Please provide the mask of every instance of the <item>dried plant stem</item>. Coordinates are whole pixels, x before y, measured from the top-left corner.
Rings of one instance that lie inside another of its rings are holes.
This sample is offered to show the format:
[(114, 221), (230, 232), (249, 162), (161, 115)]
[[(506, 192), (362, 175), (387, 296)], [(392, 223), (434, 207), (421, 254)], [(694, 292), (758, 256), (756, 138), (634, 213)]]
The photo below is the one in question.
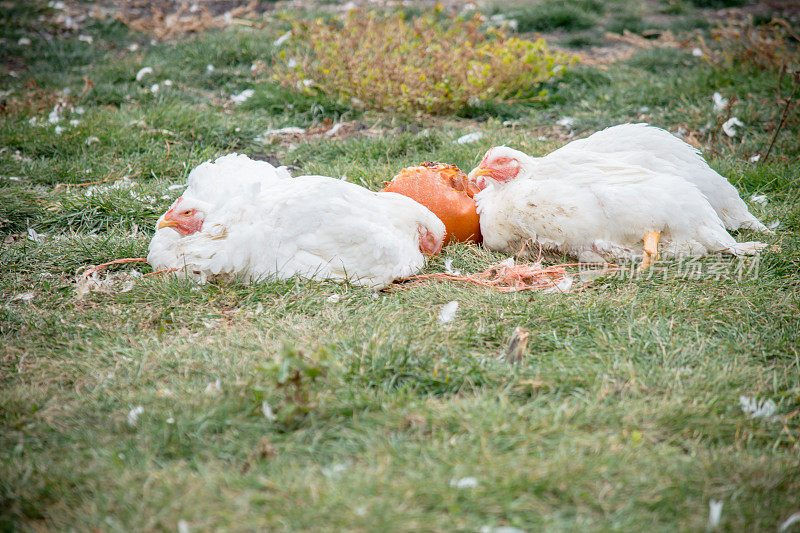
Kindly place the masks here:
[(710, 148), (715, 155), (719, 153), (715, 147), (717, 138), (719, 131), (724, 123), (728, 121), (733, 115), (733, 107), (737, 100), (736, 95), (730, 97), (729, 101), (725, 108), (725, 115), (719, 117), (715, 128), (712, 134), (710, 141)]
[(86, 279), (92, 274), (109, 266), (116, 264), (121, 264), (135, 262), (147, 262), (146, 258), (141, 257), (137, 258), (124, 258), (112, 261), (97, 265), (91, 266), (85, 271), (82, 274), (82, 279)]
[[(113, 171), (104, 179), (90, 182), (74, 183), (66, 184), (67, 187), (81, 187), (101, 184), (116, 181), (123, 179), (135, 177), (142, 173), (138, 171), (132, 174), (123, 174), (116, 177), (112, 177)], [(130, 171), (130, 166), (127, 170)]]
[(777, 138), (785, 124), (789, 114), (790, 109), (793, 103), (793, 100), (800, 82), (800, 74), (795, 73), (793, 77), (794, 82), (792, 92), (786, 101), (782, 115), (777, 127), (776, 128), (769, 145), (764, 157), (761, 163), (762, 165), (766, 163), (770, 155)]

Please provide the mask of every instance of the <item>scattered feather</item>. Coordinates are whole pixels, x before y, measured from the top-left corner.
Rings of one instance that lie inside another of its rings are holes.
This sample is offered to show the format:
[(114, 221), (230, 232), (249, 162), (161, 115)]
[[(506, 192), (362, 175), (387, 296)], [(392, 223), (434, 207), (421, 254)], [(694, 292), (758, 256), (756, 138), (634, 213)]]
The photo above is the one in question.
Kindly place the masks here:
[(758, 162), (761, 158), (761, 154), (756, 154), (749, 158), (749, 162), (754, 163)]
[(565, 293), (569, 292), (572, 288), (573, 284), (573, 277), (569, 276), (563, 276), (554, 286), (546, 288), (542, 292), (546, 294), (553, 293)]
[(182, 519), (180, 520), (179, 520), (177, 525), (178, 531), (178, 533), (190, 533), (190, 529), (187, 521)]
[(463, 144), (467, 144), (475, 142), (481, 139), (485, 135), (481, 132), (474, 132), (469, 134), (464, 135), (455, 140), (455, 143), (463, 145)]
[(95, 136), (91, 136), (87, 138), (85, 142), (86, 145), (89, 146), (95, 143), (99, 143), (100, 141), (101, 140), (97, 137)]
[(482, 526), (479, 531), (479, 533), (525, 533), (525, 531), (521, 529), (511, 526)]
[(575, 123), (575, 119), (572, 117), (563, 117), (557, 121), (557, 124), (562, 126), (569, 127), (573, 127)]
[(217, 395), (222, 392), (220, 379), (217, 379), (213, 382), (208, 383), (204, 391), (205, 394), (210, 395)]
[(781, 224), (780, 220), (777, 219), (767, 224), (766, 225), (767, 228), (771, 230), (777, 229)]
[(175, 422), (175, 421), (174, 417), (169, 417), (164, 421), (168, 424), (174, 424)]
[(753, 194), (755, 195), (751, 195), (750, 200), (755, 203), (762, 205), (767, 205), (768, 201), (768, 199), (766, 195), (757, 195)]
[(334, 135), (343, 127), (343, 123), (337, 123), (332, 127), (324, 133), (325, 136), (330, 137)]
[(33, 300), (35, 296), (36, 295), (32, 292), (24, 292), (26, 293), (21, 293), (14, 296), (10, 299), (11, 302), (16, 301), (29, 302)]
[(266, 401), (262, 401), (261, 407), (261, 411), (263, 415), (268, 421), (273, 422), (276, 420), (276, 416), (273, 411), (270, 405)]
[(216, 70), (213, 64), (208, 64), (205, 69), (206, 73), (212, 73)]
[(37, 243), (41, 243), (43, 240), (43, 236), (39, 234), (32, 228), (28, 228), (27, 232), (27, 236), (29, 240)]
[(184, 182), (184, 184), (174, 184), (168, 187), (167, 189), (171, 191), (185, 188), (187, 186)]
[(796, 512), (788, 517), (785, 521), (781, 523), (778, 529), (779, 533), (782, 533), (788, 530), (790, 526), (796, 523), (800, 522), (800, 512)]
[(64, 111), (64, 104), (59, 103), (54, 106), (53, 110), (49, 113), (48, 118), (48, 122), (51, 124), (56, 124), (60, 121), (62, 112)]
[(88, 43), (89, 44), (93, 43), (93, 37), (88, 35), (82, 34), (78, 36), (79, 41)]
[(515, 258), (513, 257), (509, 257), (504, 260), (498, 263), (497, 266), (500, 266), (510, 268), (515, 266)]
[(238, 94), (230, 96), (230, 100), (235, 103), (233, 104), (240, 105), (245, 102), (255, 94), (255, 91), (252, 89), (246, 89)]
[(709, 510), (708, 529), (714, 529), (718, 528), (722, 512), (723, 502), (718, 501), (714, 500), (710, 500), (709, 505)]
[(61, 126), (55, 126), (54, 131), (55, 135), (61, 135), (63, 132), (65, 128)]
[(136, 73), (135, 78), (136, 82), (141, 81), (144, 77), (153, 73), (153, 68), (151, 67), (143, 67)]
[(137, 405), (129, 411), (127, 417), (127, 421), (128, 425), (133, 426), (137, 426), (139, 416), (143, 413), (144, 409), (141, 405)]
[(696, 47), (692, 51), (692, 55), (695, 57), (701, 57), (704, 55), (702, 50), (701, 49)]
[(150, 90), (151, 93), (155, 93), (159, 91), (160, 87), (161, 86), (157, 83), (151, 85)]
[(332, 477), (335, 475), (339, 474), (347, 469), (349, 467), (345, 464), (341, 463), (337, 463), (329, 467), (322, 467), (322, 473), (327, 477)]
[(736, 117), (732, 117), (722, 124), (722, 129), (725, 134), (730, 137), (736, 136), (738, 132), (736, 127), (742, 127), (745, 125)]
[(477, 487), (478, 483), (477, 479), (474, 477), (465, 477), (458, 479), (451, 479), (450, 486), (459, 489), (465, 489)]
[(110, 272), (105, 277), (101, 277), (97, 271), (93, 272), (88, 276), (80, 275), (76, 278), (76, 299), (81, 300), (90, 292), (98, 292), (104, 294), (115, 294), (131, 291), (135, 285), (143, 276), (141, 272), (134, 270), (130, 271)]
[(273, 46), (278, 47), (282, 45), (291, 38), (293, 32), (289, 31), (282, 35), (277, 39), (273, 42)]
[(330, 295), (326, 300), (327, 302), (332, 303), (338, 303), (341, 299), (341, 295), (337, 293)]
[(163, 85), (167, 87), (171, 87), (173, 85), (173, 81), (169, 79), (163, 81)]
[(718, 92), (714, 92), (712, 96), (713, 104), (713, 108), (714, 112), (718, 113), (724, 111), (729, 103), (729, 99), (725, 98)]
[(25, 37), (21, 37), (16, 43), (20, 46), (29, 46), (33, 43), (32, 42), (29, 38)]
[(455, 318), (459, 305), (458, 301), (452, 301), (442, 306), (439, 314), (438, 319), (439, 324), (443, 325), (452, 322)]
[(461, 271), (459, 270), (455, 270), (452, 268), (453, 260), (452, 258), (445, 258), (444, 263), (445, 274), (446, 273), (451, 275), (460, 276), (461, 276)]
[(297, 127), (283, 127), (285, 128), (273, 129), (269, 129), (265, 131), (260, 135), (254, 138), (254, 141), (263, 143), (268, 141), (272, 136), (293, 135), (297, 135), (305, 133), (305, 129)]
[(291, 69), (293, 69), (297, 67), (298, 66), (298, 62), (293, 58), (289, 58), (289, 59), (287, 62), (287, 67)]
[(773, 400), (769, 399), (765, 399), (751, 398), (743, 395), (739, 398), (742, 411), (751, 418), (772, 418), (777, 410), (777, 406)]

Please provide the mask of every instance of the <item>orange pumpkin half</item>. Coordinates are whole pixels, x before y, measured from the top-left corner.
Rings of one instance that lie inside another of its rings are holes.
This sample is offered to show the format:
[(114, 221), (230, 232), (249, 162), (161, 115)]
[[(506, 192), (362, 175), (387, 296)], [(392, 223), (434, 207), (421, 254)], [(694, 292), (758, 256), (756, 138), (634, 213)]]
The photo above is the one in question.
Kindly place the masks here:
[(405, 195), (424, 205), (442, 220), (446, 227), (447, 233), (445, 244), (453, 241), (477, 243), (481, 242), (480, 223), (473, 197), (478, 190), (461, 170), (455, 166), (430, 162), (424, 162), (417, 166), (408, 167), (400, 171), (387, 185), (383, 190)]

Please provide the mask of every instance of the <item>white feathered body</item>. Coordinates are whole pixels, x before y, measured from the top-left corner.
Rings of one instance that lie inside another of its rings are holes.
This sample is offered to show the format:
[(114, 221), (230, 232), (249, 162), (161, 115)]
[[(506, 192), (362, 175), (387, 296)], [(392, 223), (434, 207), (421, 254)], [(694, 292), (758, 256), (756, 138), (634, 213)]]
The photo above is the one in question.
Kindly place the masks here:
[[(246, 185), (244, 195), (229, 191), (221, 195), (222, 200), (207, 214), (200, 232), (184, 236), (170, 228), (158, 230), (151, 243), (148, 261), (156, 268), (177, 268), (200, 280), (217, 277), (238, 277), (250, 280), (274, 278), (284, 279), (296, 276), (312, 279), (348, 280), (356, 284), (377, 288), (384, 287), (396, 279), (414, 274), (424, 265), (424, 257), (419, 247), (419, 227), (424, 226), (444, 238), (444, 225), (435, 215), (422, 205), (404, 196), (393, 193), (377, 193), (354, 184), (323, 176), (285, 177), (258, 182), (258, 193), (252, 194), (252, 187)], [(221, 177), (212, 173), (206, 179), (215, 182)]]
[(532, 158), (535, 179), (561, 177), (569, 178), (573, 167), (592, 165), (604, 170), (644, 168), (660, 174), (679, 177), (696, 186), (705, 197), (728, 230), (749, 229), (771, 233), (764, 225), (751, 214), (733, 185), (709, 166), (698, 150), (665, 130), (642, 123), (617, 125), (595, 133), (586, 138), (573, 141), (542, 158)]
[(570, 164), (570, 178), (521, 179), (489, 186), (475, 196), (485, 246), (489, 249), (509, 253), (518, 252), (528, 240), (538, 241), (547, 251), (559, 251), (586, 261), (630, 259), (640, 254), (645, 234), (653, 231), (660, 232), (663, 245), (661, 252), (664, 256), (699, 256), (714, 252), (737, 254), (753, 253), (763, 246), (759, 243), (737, 243), (728, 233), (719, 217), (696, 185), (677, 177), (627, 165), (620, 167), (610, 165), (601, 167), (589, 160), (580, 164)]
[(749, 228), (769, 232), (748, 210), (735, 188), (722, 176), (711, 169), (697, 150), (664, 130), (643, 124), (624, 124), (605, 129), (584, 139), (574, 141), (543, 157), (537, 158), (503, 147), (502, 154), (516, 159), (521, 163), (518, 177), (502, 183), (488, 179), (488, 187), (475, 196), (485, 247), (509, 253), (518, 252), (526, 241), (535, 240), (547, 250), (563, 252), (588, 261), (627, 259), (640, 255), (645, 234), (655, 231), (661, 234), (661, 253), (665, 256), (699, 256), (719, 251), (738, 255), (755, 253), (765, 246), (760, 242), (737, 243), (725, 229)]

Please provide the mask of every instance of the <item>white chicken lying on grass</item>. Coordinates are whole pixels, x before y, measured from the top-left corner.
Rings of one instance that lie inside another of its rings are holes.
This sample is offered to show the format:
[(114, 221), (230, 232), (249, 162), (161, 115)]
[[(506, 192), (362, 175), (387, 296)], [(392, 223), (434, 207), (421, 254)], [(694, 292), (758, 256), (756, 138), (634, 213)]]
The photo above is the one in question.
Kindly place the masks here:
[(726, 229), (749, 228), (769, 232), (749, 211), (733, 186), (709, 167), (697, 150), (663, 130), (642, 124), (622, 124), (573, 142), (541, 158), (530, 157), (522, 152), (503, 146), (490, 149), (469, 176), (481, 191), (474, 196), (485, 246), (491, 250), (516, 253), (530, 240), (537, 241), (545, 250), (565, 253), (587, 262), (632, 259), (643, 249), (641, 268), (646, 268), (659, 252), (658, 243), (662, 241), (661, 253), (666, 256), (700, 256), (716, 252), (738, 255), (755, 254), (766, 246), (759, 242), (736, 242)]
[(393, 280), (415, 274), (424, 265), (425, 255), (439, 252), (445, 236), (445, 225), (427, 208), (405, 196), (387, 192), (374, 192), (354, 184), (323, 176), (303, 176), (291, 178), (285, 169), (277, 169), (267, 163), (249, 160), (246, 156), (232, 154), (199, 166), (190, 174), (186, 191), (157, 222), (157, 230), (150, 244), (147, 260), (155, 269), (173, 269), (200, 281), (220, 277), (239, 277), (252, 280), (298, 276), (311, 279), (335, 279), (379, 289), (389, 285)]

